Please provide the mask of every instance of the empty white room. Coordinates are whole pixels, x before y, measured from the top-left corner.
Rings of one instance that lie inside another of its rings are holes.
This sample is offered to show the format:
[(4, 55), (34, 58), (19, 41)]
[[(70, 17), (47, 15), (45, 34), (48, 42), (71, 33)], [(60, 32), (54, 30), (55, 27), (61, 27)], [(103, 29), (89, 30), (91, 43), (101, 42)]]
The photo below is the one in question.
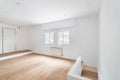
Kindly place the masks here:
[(120, 57), (120, 4), (120, 0), (0, 0), (0, 80), (120, 80)]

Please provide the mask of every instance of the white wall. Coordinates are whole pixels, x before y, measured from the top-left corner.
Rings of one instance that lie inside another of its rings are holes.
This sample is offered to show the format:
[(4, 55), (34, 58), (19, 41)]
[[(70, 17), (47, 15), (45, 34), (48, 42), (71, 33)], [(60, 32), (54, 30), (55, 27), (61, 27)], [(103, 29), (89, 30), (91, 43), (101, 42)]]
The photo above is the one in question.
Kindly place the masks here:
[[(80, 18), (72, 19), (76, 22), (75, 23), (74, 25), (74, 21), (72, 27), (68, 28), (70, 29), (71, 39), (71, 43), (70, 45), (62, 46), (60, 47), (63, 47), (63, 53), (64, 57), (75, 59), (77, 59), (80, 55), (84, 60), (86, 64), (88, 64), (96, 66), (98, 62), (98, 17), (97, 15), (95, 16), (89, 16)], [(51, 23), (42, 25), (38, 27), (30, 27), (28, 31), (29, 31), (30, 38), (29, 41), (30, 45), (29, 43), (29, 48), (35, 51), (35, 52), (47, 54), (50, 54), (50, 47), (54, 45), (45, 45), (44, 42), (44, 26), (45, 28), (47, 24), (47, 28), (50, 25), (54, 26), (59, 27), (59, 24), (61, 23), (62, 25), (62, 22), (56, 22), (55, 23)], [(67, 22), (68, 21), (69, 23), (69, 20), (65, 21), (63, 21), (63, 23)], [(68, 25), (70, 24), (66, 24), (66, 26)]]
[(120, 0), (103, 0), (101, 7), (100, 18), (100, 77), (101, 79), (99, 80), (120, 80)]
[(17, 29), (17, 50), (22, 50), (29, 49), (28, 46), (29, 43), (27, 42), (29, 41), (28, 36), (28, 28), (26, 27), (21, 27)]
[(21, 27), (19, 30), (18, 26), (8, 24), (0, 23), (0, 27), (7, 28), (17, 29), (16, 30), (16, 49), (19, 50), (23, 50), (28, 49), (28, 47), (27, 44), (28, 46), (27, 41), (27, 27)]

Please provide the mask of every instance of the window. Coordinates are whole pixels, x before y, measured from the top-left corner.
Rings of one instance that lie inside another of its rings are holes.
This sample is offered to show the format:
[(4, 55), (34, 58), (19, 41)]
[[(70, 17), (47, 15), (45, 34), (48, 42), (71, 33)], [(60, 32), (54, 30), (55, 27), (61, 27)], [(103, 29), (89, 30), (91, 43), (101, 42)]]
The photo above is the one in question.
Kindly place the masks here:
[(70, 35), (69, 31), (61, 31), (59, 32), (58, 33), (58, 44), (62, 44), (60, 45), (66, 44), (70, 44)]
[(45, 44), (51, 44), (54, 45), (52, 44), (57, 45), (66, 45), (70, 44), (70, 31), (67, 29), (68, 30), (64, 29), (57, 29), (59, 30), (54, 30), (46, 31), (45, 34)]
[(45, 44), (54, 44), (54, 32), (46, 32), (45, 35)]

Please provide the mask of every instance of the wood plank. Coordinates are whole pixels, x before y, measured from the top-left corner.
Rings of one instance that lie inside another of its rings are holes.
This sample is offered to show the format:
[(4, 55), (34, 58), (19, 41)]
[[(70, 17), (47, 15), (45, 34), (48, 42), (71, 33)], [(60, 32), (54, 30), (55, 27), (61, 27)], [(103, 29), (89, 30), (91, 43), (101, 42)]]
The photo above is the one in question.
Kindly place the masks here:
[(83, 67), (82, 76), (89, 78), (93, 80), (98, 80), (98, 72), (96, 67), (87, 65), (84, 65)]

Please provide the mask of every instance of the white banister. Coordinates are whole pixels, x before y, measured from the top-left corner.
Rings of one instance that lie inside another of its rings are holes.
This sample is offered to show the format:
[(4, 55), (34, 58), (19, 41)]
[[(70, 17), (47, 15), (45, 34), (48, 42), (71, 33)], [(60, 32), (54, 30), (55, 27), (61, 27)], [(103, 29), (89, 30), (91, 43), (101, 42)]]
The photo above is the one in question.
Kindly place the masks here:
[(81, 57), (79, 57), (74, 64), (70, 70), (67, 75), (67, 80), (92, 80), (81, 76), (82, 71), (83, 67), (82, 61)]

